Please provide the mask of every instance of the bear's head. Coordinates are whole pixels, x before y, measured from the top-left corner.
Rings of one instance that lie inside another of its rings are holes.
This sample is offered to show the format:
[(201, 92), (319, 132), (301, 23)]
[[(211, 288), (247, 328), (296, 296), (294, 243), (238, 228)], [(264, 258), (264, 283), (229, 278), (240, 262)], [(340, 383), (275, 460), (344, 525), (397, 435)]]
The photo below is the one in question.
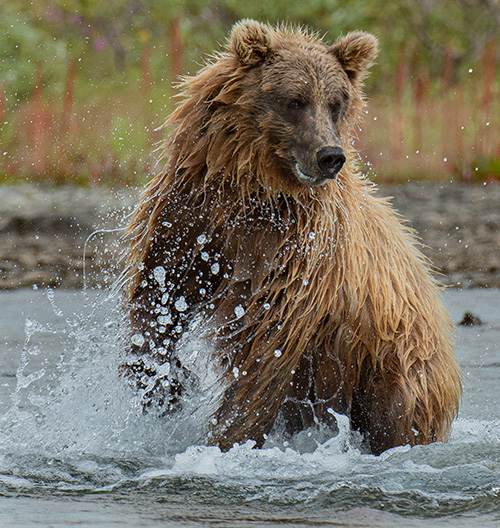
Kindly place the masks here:
[(197, 74), (184, 82), (184, 100), (171, 115), (167, 123), (173, 129), (165, 144), (164, 154), (168, 161), (175, 181), (194, 189), (200, 182), (213, 188), (228, 185), (245, 196), (257, 193), (261, 196), (308, 194), (318, 186), (328, 192), (338, 187), (323, 185), (336, 178), (341, 184), (349, 179), (351, 172), (341, 167), (354, 156), (351, 133), (363, 111), (362, 82), (378, 51), (378, 42), (372, 35), (361, 32), (351, 33), (328, 45), (315, 35), (299, 28), (282, 26), (274, 27), (245, 19), (234, 26), (225, 50)]
[(254, 132), (268, 151), (272, 151), (279, 159), (282, 173), (303, 185), (312, 186), (321, 185), (336, 177), (344, 164), (351, 144), (350, 133), (362, 112), (363, 107), (361, 85), (368, 68), (373, 64), (378, 52), (378, 43), (374, 36), (361, 32), (351, 33), (339, 39), (332, 45), (327, 45), (315, 36), (299, 29), (282, 27), (275, 28), (250, 20), (244, 20), (233, 26), (227, 51), (236, 59), (236, 69), (243, 85), (236, 104), (253, 124)]

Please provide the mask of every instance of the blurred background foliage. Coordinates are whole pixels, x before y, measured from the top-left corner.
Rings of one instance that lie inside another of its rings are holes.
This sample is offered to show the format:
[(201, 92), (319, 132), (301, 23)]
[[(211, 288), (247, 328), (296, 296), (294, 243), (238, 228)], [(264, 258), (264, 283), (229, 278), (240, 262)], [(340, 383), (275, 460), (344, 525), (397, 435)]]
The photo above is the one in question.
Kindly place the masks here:
[(106, 183), (114, 185), (143, 183), (156, 169), (154, 148), (164, 132), (157, 131), (174, 104), (172, 84), (181, 74), (194, 74), (212, 52), (222, 46), (233, 23), (244, 17), (272, 23), (283, 20), (312, 27), (331, 39), (357, 28), (374, 33), (381, 42), (381, 54), (366, 87), (371, 100), (359, 139), (361, 159), (372, 178), (382, 181), (406, 181), (413, 178), (480, 180), (500, 178), (500, 102), (497, 65), (499, 52), (500, 0), (309, 0), (244, 1), (240, 0), (33, 0), (4, 0), (0, 5), (0, 181), (72, 182), (82, 184)]

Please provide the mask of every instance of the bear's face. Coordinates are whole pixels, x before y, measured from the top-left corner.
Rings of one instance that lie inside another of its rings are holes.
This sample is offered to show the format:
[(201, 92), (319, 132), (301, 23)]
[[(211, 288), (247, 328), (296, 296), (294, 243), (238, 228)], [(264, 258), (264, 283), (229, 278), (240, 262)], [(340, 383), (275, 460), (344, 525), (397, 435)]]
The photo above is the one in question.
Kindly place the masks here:
[(253, 107), (247, 110), (267, 149), (275, 153), (284, 172), (303, 185), (321, 185), (332, 179), (336, 178), (346, 160), (346, 148), (349, 141), (349, 133), (362, 108), (360, 88), (363, 75), (376, 56), (377, 42), (373, 36), (363, 33), (353, 33), (328, 46), (311, 37), (297, 33), (291, 33), (285, 38), (270, 27), (251, 21), (245, 21), (234, 27), (230, 48), (245, 71), (244, 96), (240, 102), (249, 101)]
[(261, 108), (259, 119), (262, 131), (266, 133), (268, 141), (288, 166), (287, 173), (291, 174), (300, 182), (307, 185), (320, 185), (336, 177), (346, 160), (342, 141), (349, 135), (346, 125), (352, 100), (355, 96), (353, 88), (346, 74), (329, 53), (325, 52), (320, 46), (306, 48), (298, 47), (294, 50), (286, 49), (278, 50), (270, 63), (262, 68), (262, 80), (259, 96)]

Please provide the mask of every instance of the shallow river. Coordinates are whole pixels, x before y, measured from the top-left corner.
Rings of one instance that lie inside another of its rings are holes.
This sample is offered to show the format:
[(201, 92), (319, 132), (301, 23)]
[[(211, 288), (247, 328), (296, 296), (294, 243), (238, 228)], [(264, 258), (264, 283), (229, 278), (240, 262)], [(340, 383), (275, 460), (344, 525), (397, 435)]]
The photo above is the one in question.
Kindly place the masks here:
[(0, 293), (0, 527), (82, 526), (87, 527), (273, 527), (277, 526), (422, 527), (500, 527), (500, 290), (484, 290), (448, 291), (444, 299), (456, 324), (468, 310), (482, 317), (483, 326), (457, 327), (457, 352), (463, 371), (464, 393), (461, 410), (448, 444), (396, 448), (378, 457), (360, 453), (349, 433), (345, 418), (339, 417), (340, 435), (312, 450), (306, 449), (276, 446), (254, 451), (249, 443), (222, 454), (217, 448), (190, 445), (190, 436), (196, 438), (197, 412), (183, 419), (161, 420), (142, 414), (136, 394), (116, 373), (120, 346), (117, 301), (103, 292), (21, 291)]

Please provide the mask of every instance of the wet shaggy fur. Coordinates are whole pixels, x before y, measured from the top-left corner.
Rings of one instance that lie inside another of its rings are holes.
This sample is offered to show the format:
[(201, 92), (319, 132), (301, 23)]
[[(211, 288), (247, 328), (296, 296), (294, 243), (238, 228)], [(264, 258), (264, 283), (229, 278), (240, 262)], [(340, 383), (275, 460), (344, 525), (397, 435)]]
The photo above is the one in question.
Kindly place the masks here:
[(352, 429), (361, 432), (368, 450), (376, 454), (394, 446), (445, 441), (456, 413), (461, 389), (457, 364), (452, 349), (452, 327), (424, 258), (416, 249), (414, 237), (384, 199), (376, 198), (374, 186), (358, 172), (351, 137), (363, 108), (361, 82), (377, 54), (376, 38), (361, 32), (348, 34), (330, 45), (305, 30), (244, 21), (234, 26), (227, 47), (196, 75), (184, 81), (183, 99), (166, 123), (170, 131), (164, 147), (165, 170), (152, 180), (131, 220), (126, 289), (134, 344), (122, 369), (143, 392), (144, 407), (174, 413), (197, 384), (197, 375), (184, 365), (178, 343), (186, 329), (196, 322), (208, 341), (222, 392), (207, 426), (205, 441), (225, 449), (251, 438), (261, 447), (279, 416), (287, 437), (313, 426), (335, 429), (334, 412), (348, 415)]

